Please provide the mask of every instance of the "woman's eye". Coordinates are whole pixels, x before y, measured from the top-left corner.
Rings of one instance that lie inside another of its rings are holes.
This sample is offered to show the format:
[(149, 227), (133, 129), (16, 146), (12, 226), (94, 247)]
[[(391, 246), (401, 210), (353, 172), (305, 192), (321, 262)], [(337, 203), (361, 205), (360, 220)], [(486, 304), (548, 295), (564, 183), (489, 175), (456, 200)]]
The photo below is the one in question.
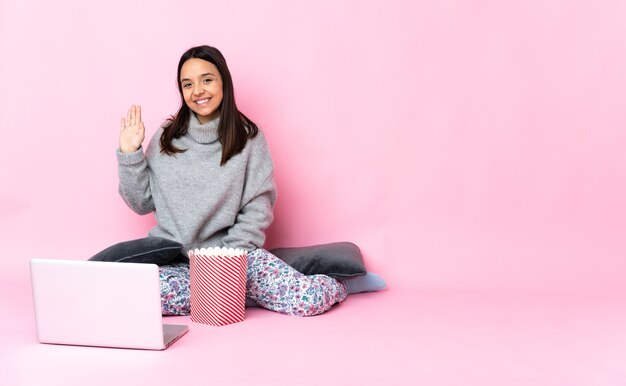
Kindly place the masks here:
[(204, 82), (206, 84), (210, 83), (212, 80), (213, 79), (205, 79)]
[(189, 83), (185, 83), (181, 86), (184, 88), (187, 88), (191, 86), (191, 84)]

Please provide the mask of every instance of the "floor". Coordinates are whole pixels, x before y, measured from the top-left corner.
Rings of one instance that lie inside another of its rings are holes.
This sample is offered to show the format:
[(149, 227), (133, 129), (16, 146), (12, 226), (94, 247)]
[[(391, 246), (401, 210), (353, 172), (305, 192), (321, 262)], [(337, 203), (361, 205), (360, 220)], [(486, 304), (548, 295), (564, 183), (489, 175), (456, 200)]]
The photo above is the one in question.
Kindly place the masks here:
[(246, 321), (223, 327), (211, 327), (191, 322), (188, 317), (168, 317), (167, 323), (190, 324), (190, 332), (164, 352), (48, 345), (37, 344), (28, 280), (3, 280), (0, 323), (2, 342), (0, 349), (0, 385), (184, 385), (534, 385), (626, 385), (626, 299), (586, 298), (563, 296), (522, 295), (390, 288), (384, 292), (354, 295), (326, 314), (310, 318), (289, 317), (256, 308), (247, 309)]

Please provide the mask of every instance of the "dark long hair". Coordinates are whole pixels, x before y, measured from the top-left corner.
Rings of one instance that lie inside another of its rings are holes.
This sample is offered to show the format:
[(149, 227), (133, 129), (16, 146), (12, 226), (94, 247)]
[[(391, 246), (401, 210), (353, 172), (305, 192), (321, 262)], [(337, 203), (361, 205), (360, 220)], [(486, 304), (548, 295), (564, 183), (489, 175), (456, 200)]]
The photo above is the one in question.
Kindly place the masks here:
[(191, 48), (182, 55), (178, 64), (177, 79), (178, 88), (181, 98), (181, 106), (178, 112), (167, 120), (160, 141), (161, 151), (169, 155), (186, 151), (186, 149), (179, 149), (172, 144), (172, 140), (187, 133), (190, 116), (192, 112), (185, 102), (180, 77), (183, 64), (191, 58), (199, 58), (214, 64), (222, 77), (223, 95), (222, 102), (218, 108), (220, 113), (220, 120), (218, 128), (218, 137), (222, 146), (222, 153), (220, 165), (224, 165), (230, 158), (243, 150), (248, 139), (256, 136), (258, 132), (258, 126), (237, 109), (234, 93), (232, 78), (224, 57), (218, 49), (205, 45)]

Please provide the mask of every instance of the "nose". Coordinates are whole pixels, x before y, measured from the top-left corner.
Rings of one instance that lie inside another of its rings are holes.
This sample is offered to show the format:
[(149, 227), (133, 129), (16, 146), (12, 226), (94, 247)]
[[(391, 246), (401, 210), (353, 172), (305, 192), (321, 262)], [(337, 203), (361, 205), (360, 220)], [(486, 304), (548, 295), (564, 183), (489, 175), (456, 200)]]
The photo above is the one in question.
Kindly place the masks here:
[(193, 93), (195, 95), (200, 95), (204, 93), (204, 91), (201, 84), (196, 84), (195, 86), (194, 84)]

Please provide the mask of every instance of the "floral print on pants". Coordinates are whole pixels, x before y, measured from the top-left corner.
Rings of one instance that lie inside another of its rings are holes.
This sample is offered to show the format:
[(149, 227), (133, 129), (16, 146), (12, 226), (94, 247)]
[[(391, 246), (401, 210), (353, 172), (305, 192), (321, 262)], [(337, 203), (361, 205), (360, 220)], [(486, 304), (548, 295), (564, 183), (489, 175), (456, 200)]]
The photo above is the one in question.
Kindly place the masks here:
[[(333, 305), (342, 301), (347, 297), (347, 286), (343, 283), (325, 275), (305, 275), (297, 271), (269, 252), (263, 249), (258, 249), (249, 253), (247, 259), (247, 300), (251, 300), (264, 308), (284, 314), (298, 316), (312, 316), (320, 314), (330, 309)], [(190, 311), (190, 292), (189, 265), (184, 263), (159, 267), (161, 285), (162, 307), (162, 315), (188, 315)]]
[(190, 315), (190, 285), (189, 264), (185, 263), (178, 263), (178, 264), (159, 266), (161, 296), (162, 312), (163, 315)]

